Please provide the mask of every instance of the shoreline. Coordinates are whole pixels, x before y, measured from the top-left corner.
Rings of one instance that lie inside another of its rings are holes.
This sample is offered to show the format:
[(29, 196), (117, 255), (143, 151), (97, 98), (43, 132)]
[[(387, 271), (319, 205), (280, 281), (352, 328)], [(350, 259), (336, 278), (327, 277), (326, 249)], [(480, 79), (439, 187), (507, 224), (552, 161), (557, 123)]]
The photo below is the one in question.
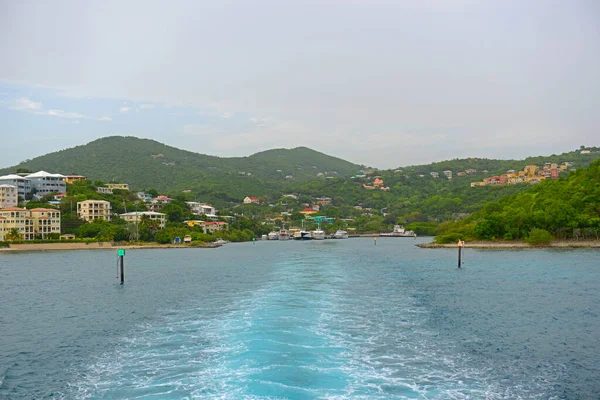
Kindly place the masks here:
[(80, 242), (72, 243), (62, 243), (36, 243), (28, 244), (24, 243), (18, 244), (12, 244), (7, 248), (0, 248), (0, 253), (5, 252), (23, 252), (46, 251), (79, 250), (110, 250), (123, 249), (127, 250), (134, 249), (165, 249), (170, 248), (185, 249), (208, 248), (216, 248), (223, 245), (211, 243), (204, 243), (197, 245), (192, 245), (160, 244), (156, 243), (146, 244), (134, 244), (120, 245), (109, 242), (100, 242), (84, 243)]
[[(476, 242), (464, 242), (463, 248), (484, 249), (496, 249), (500, 250), (521, 249), (581, 249), (585, 248), (590, 249), (600, 248), (600, 240), (584, 240), (580, 241), (562, 240), (557, 240), (548, 244), (540, 245), (532, 245), (523, 241), (505, 242), (480, 241)], [(439, 244), (430, 242), (418, 244), (416, 246), (427, 249), (450, 248), (456, 248), (459, 246), (455, 243), (445, 244)]]

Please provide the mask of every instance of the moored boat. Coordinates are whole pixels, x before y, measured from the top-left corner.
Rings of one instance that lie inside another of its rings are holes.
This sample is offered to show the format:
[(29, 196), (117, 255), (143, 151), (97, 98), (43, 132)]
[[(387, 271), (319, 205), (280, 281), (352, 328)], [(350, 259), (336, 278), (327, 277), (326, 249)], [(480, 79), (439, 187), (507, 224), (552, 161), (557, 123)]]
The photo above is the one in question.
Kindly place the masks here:
[(268, 240), (279, 240), (280, 232), (278, 231), (271, 231), (267, 236)]
[(417, 235), (411, 230), (405, 230), (404, 226), (399, 225), (395, 225), (393, 231), (391, 232), (380, 233), (380, 236), (385, 237), (416, 237)]
[(288, 240), (290, 239), (290, 235), (288, 231), (283, 229), (279, 231), (279, 232), (278, 240)]
[(312, 236), (313, 240), (324, 240), (325, 238), (325, 232), (319, 228), (320, 229), (315, 230), (312, 232)]
[(301, 230), (294, 233), (294, 240), (311, 240), (313, 239), (312, 235), (310, 231)]
[(343, 230), (337, 230), (333, 236), (334, 239), (346, 239), (349, 237), (347, 232)]

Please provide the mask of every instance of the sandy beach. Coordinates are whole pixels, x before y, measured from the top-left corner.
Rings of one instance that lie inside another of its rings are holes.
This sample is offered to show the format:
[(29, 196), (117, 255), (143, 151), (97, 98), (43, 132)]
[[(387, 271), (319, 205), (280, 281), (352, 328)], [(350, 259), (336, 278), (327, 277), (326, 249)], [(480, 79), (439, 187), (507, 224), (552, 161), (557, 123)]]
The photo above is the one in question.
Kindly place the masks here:
[(211, 243), (207, 243), (190, 245), (178, 244), (163, 244), (153, 243), (134, 245), (121, 245), (116, 243), (114, 244), (110, 242), (95, 242), (89, 243), (73, 242), (57, 243), (33, 243), (29, 244), (25, 243), (17, 244), (11, 244), (9, 248), (0, 248), (0, 252), (18, 252), (41, 251), (74, 250), (81, 250), (134, 249), (147, 249), (170, 248), (180, 248), (184, 249), (197, 248), (212, 248), (221, 246)]

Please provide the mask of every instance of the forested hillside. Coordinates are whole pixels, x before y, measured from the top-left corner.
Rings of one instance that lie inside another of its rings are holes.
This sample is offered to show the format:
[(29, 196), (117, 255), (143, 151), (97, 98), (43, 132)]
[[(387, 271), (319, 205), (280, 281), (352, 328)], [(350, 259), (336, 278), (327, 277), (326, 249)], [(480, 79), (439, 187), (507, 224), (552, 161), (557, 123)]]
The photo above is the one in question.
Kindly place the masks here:
[(299, 148), (288, 150), (270, 150), (249, 157), (223, 158), (194, 153), (168, 146), (152, 140), (129, 137), (107, 137), (76, 147), (52, 153), (26, 161), (16, 166), (0, 170), (0, 175), (13, 172), (20, 168), (36, 171), (43, 170), (65, 174), (73, 173), (85, 175), (92, 180), (123, 182), (129, 183), (132, 188), (139, 190), (151, 188), (166, 192), (178, 192), (189, 189), (200, 195), (205, 195), (226, 201), (239, 201), (249, 195), (259, 196), (291, 185), (318, 178), (319, 174), (325, 175), (346, 176), (356, 173), (362, 168), (358, 165), (305, 148)]
[(547, 180), (518, 195), (510, 196), (485, 205), (480, 211), (464, 221), (443, 223), (439, 228), (438, 242), (454, 242), (460, 238), (464, 240), (483, 239), (509, 240), (516, 239), (528, 239), (533, 229), (547, 231), (553, 238), (598, 238), (600, 231), (600, 160), (596, 160), (586, 169), (579, 169), (568, 177), (553, 181)]

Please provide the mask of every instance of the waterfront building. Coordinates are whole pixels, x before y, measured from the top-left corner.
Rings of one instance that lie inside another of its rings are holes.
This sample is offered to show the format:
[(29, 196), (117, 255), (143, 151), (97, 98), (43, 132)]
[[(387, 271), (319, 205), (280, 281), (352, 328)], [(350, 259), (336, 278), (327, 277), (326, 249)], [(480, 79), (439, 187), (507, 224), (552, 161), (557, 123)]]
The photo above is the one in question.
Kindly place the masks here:
[(35, 238), (46, 239), (49, 233), (57, 233), (59, 236), (61, 232), (61, 214), (59, 210), (46, 208), (35, 208), (30, 210), (33, 223), (33, 232)]
[(5, 241), (11, 230), (17, 229), (21, 237), (21, 240), (32, 240), (37, 238), (46, 239), (49, 233), (56, 233), (60, 236), (60, 211), (56, 209), (51, 209), (39, 208), (28, 210), (24, 208), (10, 207), (11, 208), (0, 209), (0, 241)]
[(77, 213), (79, 218), (89, 222), (99, 219), (107, 221), (111, 221), (111, 206), (110, 202), (103, 200), (85, 200), (87, 201), (77, 202)]

